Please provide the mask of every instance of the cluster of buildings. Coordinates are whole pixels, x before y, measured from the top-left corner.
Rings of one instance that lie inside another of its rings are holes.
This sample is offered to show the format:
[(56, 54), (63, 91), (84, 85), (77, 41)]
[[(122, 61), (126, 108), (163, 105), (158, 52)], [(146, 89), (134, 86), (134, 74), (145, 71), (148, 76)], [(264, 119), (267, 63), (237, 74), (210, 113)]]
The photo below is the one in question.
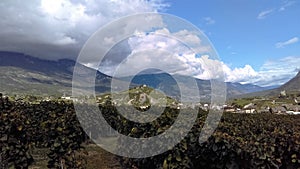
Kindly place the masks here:
[(259, 107), (253, 103), (252, 103), (245, 105), (242, 109), (232, 106), (225, 106), (224, 108), (224, 112), (241, 113), (264, 113), (281, 114), (287, 114), (300, 115), (300, 104), (288, 104), (284, 103), (279, 105), (278, 104), (274, 104), (271, 106)]
[[(97, 98), (97, 104), (104, 104), (107, 100), (111, 100), (113, 105), (134, 105), (138, 104), (142, 108), (146, 108), (150, 105), (165, 106), (170, 106), (177, 109), (197, 109), (199, 108), (205, 110), (215, 109), (218, 110), (223, 110), (224, 112), (237, 113), (243, 113), (247, 114), (256, 113), (262, 113), (283, 114), (291, 114), (295, 115), (300, 114), (300, 97), (293, 98), (291, 104), (291, 98), (286, 95), (285, 91), (281, 92), (279, 97), (276, 99), (286, 98), (287, 102), (278, 102), (267, 99), (260, 99), (264, 101), (269, 100), (267, 105), (261, 106), (256, 105), (260, 100), (254, 99), (248, 104), (242, 107), (238, 106), (234, 104), (230, 105), (211, 105), (207, 103), (179, 103), (172, 99), (168, 99), (162, 96), (158, 93), (146, 94), (144, 90), (148, 88), (146, 85), (135, 87), (135, 90), (131, 91), (134, 97), (130, 99), (128, 95), (123, 93), (116, 96), (112, 101), (110, 95), (104, 95)], [(63, 95), (60, 99), (77, 101), (79, 99)]]

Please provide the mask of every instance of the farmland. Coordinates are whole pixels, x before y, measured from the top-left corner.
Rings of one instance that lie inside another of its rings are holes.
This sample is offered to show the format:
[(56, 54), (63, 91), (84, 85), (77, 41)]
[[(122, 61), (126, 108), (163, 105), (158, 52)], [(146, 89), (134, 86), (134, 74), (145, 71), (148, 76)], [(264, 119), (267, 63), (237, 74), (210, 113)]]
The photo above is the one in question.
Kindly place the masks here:
[[(37, 103), (31, 103), (20, 100), (13, 101), (3, 96), (0, 101), (0, 122), (1, 168), (30, 168), (35, 167), (46, 168), (92, 168), (98, 165), (99, 168), (216, 168), (300, 168), (300, 125), (300, 115), (254, 114), (239, 114), (225, 113), (213, 135), (205, 143), (199, 144), (198, 139), (208, 113), (200, 109), (193, 128), (183, 140), (170, 150), (162, 154), (147, 158), (135, 159), (116, 156), (104, 150), (92, 143), (88, 136), (81, 127), (77, 119), (73, 104), (69, 101), (60, 101), (56, 100), (44, 101)], [(99, 105), (99, 108), (108, 122), (122, 134), (138, 138), (159, 135), (171, 126), (179, 113), (178, 109), (167, 107), (162, 115), (156, 120), (152, 122), (144, 124), (137, 124), (127, 120), (118, 113), (113, 105), (108, 103), (104, 105)], [(188, 112), (189, 108), (181, 111)], [(99, 163), (99, 159), (104, 162)], [(139, 145), (130, 145), (133, 147)]]

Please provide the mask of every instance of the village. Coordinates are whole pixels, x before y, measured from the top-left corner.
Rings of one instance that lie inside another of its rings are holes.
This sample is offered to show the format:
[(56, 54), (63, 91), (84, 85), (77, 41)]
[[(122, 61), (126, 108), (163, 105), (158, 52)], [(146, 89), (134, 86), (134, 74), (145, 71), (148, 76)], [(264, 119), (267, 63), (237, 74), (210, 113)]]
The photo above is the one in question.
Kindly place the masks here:
[[(222, 105), (216, 105), (208, 103), (180, 103), (170, 98), (165, 98), (158, 94), (160, 93), (152, 94), (148, 95), (147, 92), (142, 92), (147, 86), (141, 86), (132, 91), (136, 94), (133, 98), (129, 99), (130, 98), (124, 99), (124, 97), (119, 97), (113, 101), (113, 104), (119, 106), (122, 104), (129, 105), (135, 105), (139, 104), (143, 110), (151, 105), (162, 106), (169, 106), (178, 109), (196, 109), (200, 108), (207, 111), (211, 109), (220, 110), (231, 113), (243, 113), (247, 114), (256, 113), (268, 113), (277, 114), (296, 115), (300, 114), (300, 93), (288, 93), (285, 91), (280, 92), (277, 97), (271, 96), (248, 98), (244, 98), (229, 100), (226, 104)], [(103, 104), (106, 99), (110, 98), (109, 94), (102, 97), (98, 97), (98, 103)], [(128, 100), (125, 103), (124, 100)]]
[(250, 98), (234, 99), (236, 100), (231, 101), (229, 105), (224, 105), (224, 112), (239, 113), (262, 113), (283, 114), (289, 114), (296, 115), (300, 114), (300, 94), (298, 93), (292, 93), (286, 94), (288, 93), (284, 90), (279, 93), (278, 97), (272, 97)]
[[(216, 105), (208, 103), (180, 103), (173, 99), (168, 97), (163, 97), (162, 93), (156, 92), (150, 93), (149, 88), (145, 85), (134, 88), (128, 93), (135, 94), (130, 99), (128, 94), (123, 93), (120, 95), (115, 95), (113, 100), (110, 95), (106, 94), (101, 96), (96, 96), (96, 103), (101, 105), (105, 104), (107, 100), (112, 101), (112, 104), (116, 106), (124, 105), (131, 106), (138, 106), (142, 109), (147, 109), (150, 105), (163, 106), (168, 106), (177, 109), (197, 109), (199, 108), (208, 111), (212, 109), (219, 110), (223, 110), (223, 112), (234, 113), (246, 113), (244, 114), (263, 113), (281, 114), (292, 115), (300, 115), (300, 93), (288, 93), (285, 91), (280, 92), (277, 97), (271, 96), (248, 98), (241, 98), (228, 100), (225, 105)], [(44, 98), (38, 98), (31, 96), (27, 96), (22, 99), (17, 100), (27, 100), (33, 104), (38, 104), (42, 101), (49, 101), (54, 99), (50, 97)], [(58, 99), (63, 100), (69, 101), (78, 102), (88, 99), (87, 98), (81, 99), (70, 96), (66, 96), (66, 93)], [(6, 96), (1, 94), (1, 97), (5, 98)], [(89, 98), (94, 100), (94, 97)]]

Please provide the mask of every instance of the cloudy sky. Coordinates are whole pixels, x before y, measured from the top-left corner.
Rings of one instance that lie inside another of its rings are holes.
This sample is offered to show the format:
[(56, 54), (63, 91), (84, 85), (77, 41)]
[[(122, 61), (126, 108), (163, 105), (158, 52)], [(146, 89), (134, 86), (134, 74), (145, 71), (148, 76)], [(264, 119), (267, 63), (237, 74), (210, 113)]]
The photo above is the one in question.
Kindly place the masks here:
[[(300, 24), (298, 17), (300, 13), (300, 2), (296, 1), (280, 0), (276, 1), (270, 0), (263, 1), (255, 0), (242, 1), (236, 0), (220, 1), (222, 0), (204, 1), (187, 0), (183, 1), (171, 0), (157, 0), (151, 1), (141, 0), (49, 0), (33, 1), (11, 0), (1, 0), (0, 5), (1, 18), (0, 23), (0, 50), (21, 52), (42, 58), (56, 60), (54, 59), (67, 58), (76, 59), (81, 49), (90, 36), (101, 27), (121, 17), (142, 12), (161, 12), (173, 14), (190, 22), (204, 32), (219, 54), (220, 61), (208, 60), (205, 54), (200, 58), (191, 57), (191, 52), (178, 52), (178, 56), (171, 64), (168, 58), (158, 62), (156, 57), (148, 57), (148, 64), (159, 64), (173, 71), (200, 78), (207, 79), (212, 77), (205, 74), (207, 68), (199, 66), (203, 62), (211, 62), (211, 65), (218, 65), (223, 68), (226, 81), (257, 84), (262, 86), (279, 85), (284, 83), (294, 76), (300, 67)], [(139, 51), (140, 46), (151, 45), (156, 40), (155, 46), (161, 48), (168, 44), (164, 49), (170, 49), (175, 42), (171, 40), (154, 37), (148, 35), (141, 38), (130, 38), (125, 42), (118, 45), (120, 49), (114, 48), (115, 50), (110, 52), (111, 55), (126, 54), (136, 57), (133, 51)], [(192, 40), (199, 44), (202, 39), (195, 38), (186, 31), (169, 32), (162, 29), (163, 31)], [(114, 65), (107, 64), (102, 68), (108, 73)], [(172, 70), (175, 66), (182, 68)], [(86, 65), (94, 65), (87, 62)]]

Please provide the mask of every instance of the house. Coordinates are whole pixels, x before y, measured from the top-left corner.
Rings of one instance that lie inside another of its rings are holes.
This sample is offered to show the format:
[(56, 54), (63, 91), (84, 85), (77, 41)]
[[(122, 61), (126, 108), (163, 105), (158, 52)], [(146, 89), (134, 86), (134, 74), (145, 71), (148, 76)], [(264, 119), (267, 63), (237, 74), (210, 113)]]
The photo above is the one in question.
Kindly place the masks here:
[(253, 105), (252, 107), (248, 107), (243, 109), (244, 113), (255, 113), (256, 111), (256, 109)]
[(52, 98), (50, 97), (44, 97), (46, 98), (42, 99), (42, 101), (48, 102), (52, 100)]
[(258, 110), (257, 109), (257, 113), (270, 113), (270, 107), (264, 107), (266, 108), (262, 108)]
[(71, 100), (77, 102), (79, 100), (77, 98), (69, 96), (62, 96), (61, 99), (67, 100)]
[(205, 103), (201, 108), (206, 111), (210, 110), (209, 109), (209, 104), (207, 104)]
[(71, 100), (71, 97), (69, 96), (62, 96), (61, 99), (70, 100)]
[(256, 106), (252, 103), (245, 105), (242, 110), (243, 110), (244, 113), (252, 113), (256, 112)]
[(235, 112), (237, 110), (232, 106), (225, 106), (224, 108), (224, 112)]
[(290, 111), (299, 112), (300, 110), (300, 106), (298, 105), (286, 105), (285, 108), (286, 106), (286, 110)]
[(287, 95), (285, 90), (283, 90), (282, 92), (281, 90), (279, 97), (282, 98), (286, 97)]
[(281, 106), (275, 106), (277, 107), (273, 107), (270, 109), (271, 113), (281, 114), (286, 113), (286, 111), (285, 107)]
[(214, 110), (222, 110), (223, 108), (224, 107), (216, 104), (212, 104), (214, 105), (211, 105), (211, 109)]
[(294, 100), (296, 104), (300, 105), (300, 97), (296, 97)]

